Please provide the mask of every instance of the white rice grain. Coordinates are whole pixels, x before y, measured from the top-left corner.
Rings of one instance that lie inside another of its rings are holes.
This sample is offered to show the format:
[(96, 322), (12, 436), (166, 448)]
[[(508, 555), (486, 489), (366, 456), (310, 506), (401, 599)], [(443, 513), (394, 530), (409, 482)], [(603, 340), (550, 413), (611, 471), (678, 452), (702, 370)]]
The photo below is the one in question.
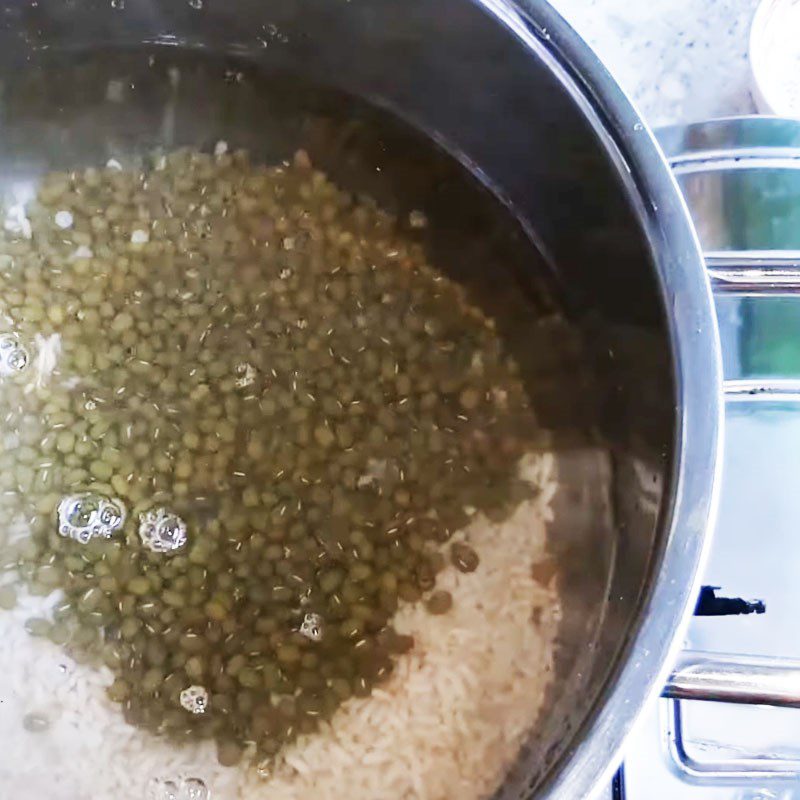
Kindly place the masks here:
[[(415, 648), (398, 659), (393, 675), (368, 698), (350, 698), (316, 734), (302, 737), (285, 749), (265, 774), (251, 767), (225, 769), (217, 765), (213, 743), (206, 742), (178, 748), (124, 723), (118, 707), (106, 699), (105, 688), (112, 680), (111, 671), (76, 665), (55, 644), (28, 636), (23, 626), (35, 603), (26, 600), (14, 612), (0, 613), (0, 735), (3, 751), (0, 767), (1, 796), (27, 800), (144, 800), (157, 779), (201, 778), (215, 800), (477, 800), (492, 796), (536, 721), (552, 676), (553, 645), (559, 613), (556, 589), (539, 585), (532, 576), (532, 565), (545, 558), (545, 525), (553, 492), (551, 456), (540, 456), (527, 460), (524, 474), (541, 489), (537, 499), (523, 503), (506, 522), (496, 525), (477, 515), (459, 538), (467, 541), (481, 554), (479, 568), (470, 575), (447, 569), (436, 585), (453, 592), (453, 609), (442, 616), (429, 615), (419, 604), (401, 607), (394, 622), (398, 631), (415, 636)], [(44, 714), (51, 723), (47, 732), (31, 733), (22, 728), (23, 718), (30, 713)]]

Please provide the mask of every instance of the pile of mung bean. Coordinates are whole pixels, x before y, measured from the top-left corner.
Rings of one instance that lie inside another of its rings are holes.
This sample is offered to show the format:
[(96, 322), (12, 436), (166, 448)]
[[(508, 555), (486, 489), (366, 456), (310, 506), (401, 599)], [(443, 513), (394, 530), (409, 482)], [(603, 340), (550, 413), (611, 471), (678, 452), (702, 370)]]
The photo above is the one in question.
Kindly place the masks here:
[[(188, 149), (150, 158), (133, 169), (118, 165), (45, 175), (34, 201), (9, 216), (0, 240), (0, 335), (16, 356), (0, 374), (0, 506), (8, 523), (0, 553), (0, 607), (13, 608), (17, 590), (59, 597), (51, 616), (27, 620), (29, 634), (48, 638), (80, 660), (110, 668), (116, 678), (107, 691), (130, 723), (177, 740), (213, 736), (221, 764), (234, 765), (248, 749), (267, 759), (300, 732), (311, 732), (350, 696), (365, 696), (392, 672), (393, 659), (415, 644), (391, 626), (399, 602), (423, 602), (432, 614), (448, 613), (453, 597), (436, 587), (437, 573), (447, 567), (469, 572), (479, 568), (479, 556), (467, 543), (447, 541), (477, 511), (501, 518), (526, 495), (514, 469), (536, 425), (514, 364), (489, 321), (456, 283), (428, 264), (418, 234), (424, 215), (402, 221), (334, 186), (300, 150), (291, 163), (265, 167), (219, 145), (213, 155)], [(111, 503), (110, 522), (77, 539), (73, 531)], [(153, 545), (154, 529), (168, 522), (170, 539)]]

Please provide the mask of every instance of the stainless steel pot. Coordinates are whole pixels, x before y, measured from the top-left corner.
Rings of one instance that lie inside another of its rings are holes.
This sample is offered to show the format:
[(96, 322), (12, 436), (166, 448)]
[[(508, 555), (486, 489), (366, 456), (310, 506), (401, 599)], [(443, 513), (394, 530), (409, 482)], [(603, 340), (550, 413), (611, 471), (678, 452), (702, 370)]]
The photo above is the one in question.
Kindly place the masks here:
[(561, 486), (550, 542), (560, 565), (565, 602), (556, 681), (540, 724), (501, 792), (502, 796), (581, 800), (603, 784), (644, 702), (660, 688), (692, 605), (713, 507), (720, 442), (720, 363), (715, 323), (702, 259), (679, 192), (649, 131), (594, 55), (544, 0), (436, 0), (40, 0), (34, 3), (0, 2), (0, 67), (3, 79), (2, 189), (18, 196), (43, 169), (68, 167), (159, 145), (202, 144), (223, 137), (274, 160), (303, 143), (340, 183), (400, 208), (423, 207), (432, 221), (430, 245), (440, 263), (463, 279), (499, 317), (521, 363), (542, 422), (551, 431), (542, 444), (557, 451)]

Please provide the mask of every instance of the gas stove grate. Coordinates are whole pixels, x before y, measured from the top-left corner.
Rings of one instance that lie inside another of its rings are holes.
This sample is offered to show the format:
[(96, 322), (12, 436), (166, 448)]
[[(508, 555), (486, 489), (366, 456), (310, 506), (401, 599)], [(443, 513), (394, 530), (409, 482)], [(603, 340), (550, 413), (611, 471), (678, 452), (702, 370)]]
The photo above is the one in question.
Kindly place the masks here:
[[(632, 738), (609, 795), (616, 800), (742, 800), (800, 798), (800, 752), (786, 752), (800, 743), (800, 713), (774, 731), (747, 730), (750, 748), (725, 744), (723, 731), (716, 754), (706, 741), (690, 748), (686, 711), (701, 708), (711, 718), (720, 710), (742, 705), (800, 710), (800, 646), (795, 644), (795, 621), (800, 602), (800, 585), (790, 564), (800, 565), (800, 496), (795, 487), (800, 481), (800, 125), (798, 121), (751, 117), (716, 121), (662, 130), (658, 135), (691, 212), (703, 248), (717, 308), (725, 370), (726, 451), (721, 514), (705, 578), (723, 586), (722, 593), (742, 591), (764, 597), (766, 604), (715, 595), (716, 587), (705, 587), (705, 615), (694, 620), (689, 632), (689, 647), (672, 671), (662, 696), (645, 715), (641, 735)], [(725, 617), (724, 610), (742, 610), (747, 616)]]

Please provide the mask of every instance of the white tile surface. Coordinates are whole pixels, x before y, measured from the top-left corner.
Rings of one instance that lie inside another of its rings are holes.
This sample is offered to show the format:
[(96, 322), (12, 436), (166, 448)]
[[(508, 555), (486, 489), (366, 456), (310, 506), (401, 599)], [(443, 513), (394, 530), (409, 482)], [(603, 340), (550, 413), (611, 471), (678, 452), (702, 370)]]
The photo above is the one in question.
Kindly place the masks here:
[(758, 0), (550, 0), (553, 5), (591, 45), (632, 99), (651, 126), (698, 120), (753, 111), (747, 50), (750, 23)]

